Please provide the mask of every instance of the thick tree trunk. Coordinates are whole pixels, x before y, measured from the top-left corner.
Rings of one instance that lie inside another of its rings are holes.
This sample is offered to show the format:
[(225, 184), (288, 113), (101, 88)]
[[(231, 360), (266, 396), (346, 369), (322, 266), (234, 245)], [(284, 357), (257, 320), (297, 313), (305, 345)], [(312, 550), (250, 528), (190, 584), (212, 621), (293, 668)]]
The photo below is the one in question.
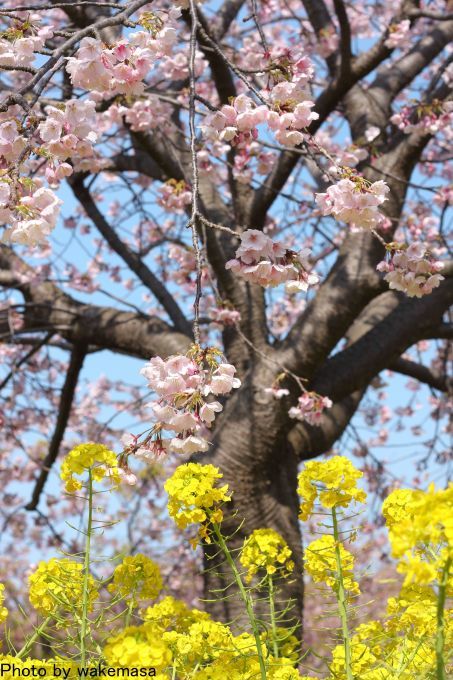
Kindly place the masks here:
[[(228, 543), (232, 551), (237, 551), (247, 536), (256, 528), (272, 528), (282, 535), (291, 549), (296, 566), (292, 578), (279, 583), (280, 592), (278, 609), (285, 609), (291, 602), (292, 610), (285, 618), (301, 621), (303, 602), (303, 567), (301, 534), (298, 519), (299, 502), (296, 491), (297, 483), (297, 459), (287, 440), (288, 425), (286, 416), (272, 396), (264, 393), (262, 387), (271, 383), (270, 368), (264, 367), (254, 371), (253, 383), (249, 375), (239, 393), (230, 400), (215, 435), (212, 450), (201, 460), (219, 467), (233, 494), (232, 502), (225, 508), (224, 535), (231, 536)], [(205, 581), (205, 596), (208, 600), (207, 607), (215, 618), (228, 622), (243, 623), (245, 614), (244, 607), (235, 588), (231, 587), (222, 592), (233, 580), (228, 566), (220, 556), (215, 557), (217, 549), (212, 546), (207, 546)], [(268, 608), (261, 602), (256, 602), (258, 614), (265, 619), (264, 611)]]

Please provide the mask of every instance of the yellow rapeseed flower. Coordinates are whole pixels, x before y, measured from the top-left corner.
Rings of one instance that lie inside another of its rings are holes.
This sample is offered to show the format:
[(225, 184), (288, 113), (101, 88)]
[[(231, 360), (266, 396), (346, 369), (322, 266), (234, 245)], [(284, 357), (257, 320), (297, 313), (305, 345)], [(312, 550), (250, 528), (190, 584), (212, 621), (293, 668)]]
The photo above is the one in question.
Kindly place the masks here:
[(6, 607), (3, 604), (5, 598), (4, 593), (5, 588), (4, 584), (0, 583), (0, 624), (4, 622), (6, 619), (8, 615), (8, 611)]
[(142, 554), (138, 553), (137, 555), (125, 557), (122, 563), (115, 568), (113, 575), (113, 581), (108, 587), (109, 592), (118, 594), (125, 598), (131, 597), (135, 601), (142, 599), (154, 599), (158, 596), (162, 589), (163, 585), (159, 567), (154, 561)]
[(210, 522), (220, 523), (224, 517), (220, 504), (229, 501), (228, 490), (228, 485), (218, 487), (215, 482), (223, 476), (218, 469), (212, 465), (203, 465), (196, 463), (189, 463), (178, 466), (174, 474), (165, 482), (164, 487), (169, 497), (168, 507), (169, 513), (179, 528), (184, 529), (191, 524), (200, 524), (199, 535), (209, 541), (206, 525)]
[(352, 501), (361, 502), (366, 501), (366, 492), (357, 487), (357, 480), (362, 477), (363, 473), (356, 469), (350, 460), (342, 456), (336, 456), (326, 461), (308, 461), (298, 476), (298, 493), (302, 500), (299, 518), (306, 521), (313, 512), (317, 498), (323, 507), (330, 509), (336, 507), (347, 507)]
[[(381, 677), (390, 680), (391, 675), (384, 675), (380, 676), (375, 674), (375, 670), (377, 659), (365, 643), (355, 642), (351, 647), (351, 664), (354, 677), (361, 680), (377, 680)], [(344, 645), (338, 645), (333, 649), (332, 656), (332, 661), (330, 667), (330, 671), (333, 679), (338, 680), (346, 680), (345, 650)]]
[(382, 510), (388, 528), (393, 557), (399, 559), (398, 571), (406, 576), (404, 584), (427, 585), (441, 579), (443, 570), (449, 565), (451, 581), (453, 573), (453, 483), (446, 489), (436, 490), (432, 483), (427, 491), (399, 489), (392, 492), (384, 502)]
[[(305, 549), (305, 568), (315, 582), (324, 582), (336, 592), (339, 582), (339, 577), (335, 551), (336, 543), (334, 537), (330, 535), (324, 535), (321, 537), (311, 542)], [(354, 579), (353, 569), (354, 565), (354, 556), (339, 543), (340, 558), (343, 578), (343, 585), (346, 591), (350, 594), (359, 594), (359, 588), (358, 584)]]
[(231, 646), (232, 636), (229, 627), (221, 623), (210, 620), (202, 620), (191, 625), (185, 634), (175, 631), (164, 632), (162, 639), (167, 643), (173, 654), (173, 662), (181, 673), (189, 673), (195, 666), (210, 663)]
[[(82, 565), (72, 560), (53, 558), (47, 562), (40, 562), (36, 571), (29, 576), (29, 599), (32, 606), (40, 613), (45, 616), (64, 611), (68, 612), (81, 608), (82, 604), (84, 578)], [(89, 604), (91, 610), (93, 602), (98, 597), (93, 578), (89, 576), (88, 584), (89, 592)]]
[(167, 644), (162, 639), (161, 633), (155, 630), (151, 624), (147, 623), (140, 626), (131, 626), (108, 639), (103, 651), (104, 657), (108, 665), (113, 667), (142, 668), (154, 667), (160, 671), (172, 665), (172, 654)]
[(89, 442), (79, 445), (74, 448), (67, 454), (62, 463), (60, 477), (65, 483), (65, 490), (70, 493), (80, 490), (83, 486), (81, 481), (75, 478), (74, 475), (83, 475), (87, 470), (91, 470), (92, 476), (94, 481), (101, 481), (107, 474), (112, 481), (112, 485), (117, 486), (120, 482), (119, 468), (117, 457), (113, 452), (103, 445)]
[(278, 571), (279, 575), (287, 576), (294, 570), (294, 563), (291, 559), (292, 552), (285, 541), (277, 532), (272, 529), (261, 528), (253, 531), (251, 535), (245, 539), (240, 555), (240, 562), (247, 570), (246, 580), (250, 582), (254, 575), (259, 571), (264, 571), (269, 575), (273, 575)]
[(182, 601), (178, 600), (171, 596), (167, 596), (159, 602), (149, 607), (143, 612), (142, 617), (145, 622), (152, 622), (154, 626), (157, 626), (163, 630), (169, 629), (174, 629), (180, 632), (185, 632), (194, 623), (201, 620), (206, 620), (210, 619), (209, 613), (196, 609), (191, 609)]

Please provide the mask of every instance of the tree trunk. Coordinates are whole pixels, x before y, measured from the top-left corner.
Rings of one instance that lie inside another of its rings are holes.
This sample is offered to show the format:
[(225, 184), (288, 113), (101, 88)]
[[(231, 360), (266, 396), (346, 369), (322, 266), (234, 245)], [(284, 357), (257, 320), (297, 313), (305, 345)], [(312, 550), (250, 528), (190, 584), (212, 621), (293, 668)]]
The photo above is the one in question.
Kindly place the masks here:
[[(303, 568), (301, 534), (298, 519), (299, 502), (296, 491), (297, 485), (297, 457), (287, 441), (288, 424), (285, 411), (273, 397), (263, 392), (262, 387), (273, 381), (268, 367), (253, 370), (254, 377), (247, 376), (241, 389), (228, 403), (215, 434), (211, 451), (200, 461), (216, 465), (224, 475), (222, 482), (228, 482), (233, 499), (225, 508), (225, 518), (222, 525), (223, 536), (232, 536), (227, 542), (234, 555), (252, 531), (259, 528), (273, 528), (284, 538), (292, 551), (295, 567), (292, 578), (286, 579), (278, 584), (279, 590), (277, 610), (285, 609), (290, 601), (292, 608), (291, 613), (285, 616), (287, 627), (289, 619), (301, 621), (303, 602)], [(215, 556), (218, 548), (206, 545), (207, 555), (205, 562), (205, 595), (208, 609), (215, 618), (229, 622), (244, 623), (244, 608), (234, 586), (222, 592), (233, 580), (230, 570), (221, 556)], [(257, 601), (256, 606), (258, 616), (265, 618), (266, 603)]]

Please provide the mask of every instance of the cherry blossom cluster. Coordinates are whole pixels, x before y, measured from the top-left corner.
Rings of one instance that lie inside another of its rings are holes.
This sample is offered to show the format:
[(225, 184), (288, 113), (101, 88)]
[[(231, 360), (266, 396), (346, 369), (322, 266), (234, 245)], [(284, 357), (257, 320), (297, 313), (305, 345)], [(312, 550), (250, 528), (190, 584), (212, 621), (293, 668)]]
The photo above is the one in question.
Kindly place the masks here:
[(186, 206), (190, 204), (192, 200), (192, 196), (190, 188), (184, 180), (178, 181), (174, 179), (171, 179), (160, 186), (158, 190), (159, 195), (158, 204), (166, 210), (166, 211), (178, 214), (183, 214)]
[(241, 147), (257, 139), (258, 135), (257, 125), (263, 123), (267, 120), (268, 112), (268, 108), (264, 105), (256, 106), (253, 100), (249, 97), (242, 94), (235, 98), (230, 105), (223, 105), (220, 110), (208, 115), (201, 129), (205, 138), (214, 142), (219, 140), (229, 142), (232, 146)]
[[(101, 40), (89, 37), (83, 38), (74, 57), (68, 57), (66, 68), (75, 87), (79, 87), (89, 91), (95, 91), (106, 93), (110, 96), (114, 94), (141, 94), (144, 89), (143, 81), (159, 58), (170, 55), (177, 40), (177, 34), (175, 28), (171, 24), (180, 14), (180, 9), (174, 8), (169, 12), (168, 21), (165, 23), (155, 15), (153, 26), (149, 31), (140, 31), (131, 33), (127, 38), (123, 38), (111, 47), (107, 47)], [(150, 25), (143, 21), (143, 25)]]
[(425, 244), (420, 242), (414, 242), (407, 248), (402, 244), (389, 244), (389, 252), (392, 251), (389, 259), (381, 261), (377, 266), (378, 271), (385, 272), (384, 278), (392, 289), (404, 292), (410, 297), (415, 297), (419, 298), (432, 292), (433, 289), (438, 287), (444, 277), (439, 273), (443, 267), (443, 263), (432, 259)]
[(406, 134), (419, 130), (428, 133), (434, 134), (440, 131), (451, 132), (453, 121), (453, 102), (449, 101), (446, 102), (434, 101), (430, 104), (411, 106), (403, 106), (401, 110), (390, 117), (390, 121)]
[(451, 186), (441, 187), (434, 197), (434, 203), (442, 208), (445, 204), (452, 206), (453, 204), (453, 185), (449, 185)]
[(332, 407), (333, 403), (328, 397), (319, 395), (315, 392), (305, 392), (299, 397), (297, 406), (291, 407), (289, 411), (289, 416), (294, 419), (301, 421), (304, 421), (311, 425), (319, 425), (322, 416), (325, 409)]
[[(175, 80), (183, 80), (189, 76), (189, 63), (188, 54), (180, 51), (171, 56), (166, 56), (162, 58), (161, 69), (168, 79)], [(200, 51), (196, 50), (195, 55), (194, 72), (196, 77), (202, 76), (207, 67), (207, 63)]]
[(49, 235), (55, 226), (58, 218), (62, 202), (50, 188), (39, 187), (30, 195), (24, 195), (16, 204), (11, 184), (0, 179), (0, 221), (10, 225), (3, 234), (3, 240), (30, 246), (40, 243)]
[(357, 227), (368, 228), (374, 228), (380, 224), (384, 218), (378, 208), (386, 199), (389, 188), (384, 181), (378, 181), (371, 184), (358, 175), (350, 178), (345, 178), (333, 185), (329, 186), (325, 193), (317, 193), (315, 197), (323, 215), (332, 215), (337, 219)]
[[(165, 263), (169, 261), (176, 264), (175, 270), (170, 273), (171, 279), (176, 283), (182, 286), (188, 286), (191, 291), (192, 289), (192, 281), (191, 277), (196, 270), (196, 257), (193, 249), (189, 247), (183, 247), (177, 244), (170, 244), (168, 251), (168, 257), (165, 257), (163, 261)], [(203, 270), (203, 278), (206, 276)]]
[(42, 18), (40, 14), (30, 14), (24, 22), (17, 18), (15, 25), (1, 34), (0, 41), (0, 67), (3, 66), (15, 67), (13, 66), (27, 67), (32, 65), (34, 61), (36, 52), (44, 47), (46, 41), (53, 37), (53, 32), (50, 26), (44, 26), (32, 28), (32, 26)]
[(309, 259), (310, 252), (307, 248), (299, 252), (288, 249), (279, 242), (274, 242), (269, 236), (258, 230), (246, 230), (240, 235), (241, 243), (236, 252), (236, 258), (228, 261), (225, 266), (239, 276), (250, 282), (255, 283), (264, 287), (270, 286), (274, 287), (282, 283), (286, 283), (287, 292), (307, 291), (309, 287), (319, 282), (319, 277), (314, 273), (310, 271)]
[[(330, 155), (335, 162), (334, 166), (329, 168), (329, 172), (336, 175), (339, 167), (345, 167), (352, 168), (359, 164), (358, 163), (367, 158), (368, 154), (367, 148), (351, 144), (347, 146), (344, 141), (341, 145), (335, 142), (329, 134), (323, 130), (319, 130), (316, 134), (314, 138), (316, 144), (314, 149), (318, 152), (320, 147)], [(372, 140), (368, 139), (366, 130), (365, 137), (367, 142)], [(379, 129), (375, 128), (379, 134)]]
[[(172, 451), (176, 453), (188, 454), (208, 450), (209, 444), (205, 437), (206, 429), (210, 428), (216, 416), (224, 407), (211, 397), (224, 396), (240, 386), (241, 382), (235, 375), (236, 369), (230, 364), (223, 362), (220, 352), (213, 348), (202, 349), (198, 346), (193, 346), (187, 355), (174, 355), (165, 360), (155, 356), (140, 372), (147, 379), (149, 388), (155, 392), (158, 398), (149, 404), (157, 421), (147, 442), (145, 448), (149, 455)], [(166, 438), (162, 436), (163, 430), (174, 434)]]
[(240, 95), (233, 100), (231, 104), (222, 106), (219, 111), (209, 114), (201, 127), (204, 137), (211, 142), (222, 141), (228, 142), (235, 147), (242, 148), (259, 138), (257, 126), (263, 123), (267, 123), (269, 129), (273, 131), (278, 142), (287, 146), (294, 146), (302, 142), (304, 137), (302, 132), (311, 122), (319, 117), (317, 113), (310, 110), (314, 105), (313, 101), (307, 100), (297, 103), (292, 111), (271, 110), (265, 105), (256, 105), (252, 99), (245, 95)]
[(328, 26), (320, 31), (317, 36), (318, 40), (317, 48), (320, 55), (324, 58), (329, 56), (338, 49), (339, 41), (339, 37), (335, 30), (332, 26)]
[(21, 133), (18, 121), (13, 118), (9, 118), (0, 123), (0, 158), (3, 158), (8, 163), (14, 163), (19, 159), (27, 144), (26, 138)]
[(91, 100), (69, 99), (60, 109), (53, 106), (46, 107), (46, 119), (39, 124), (37, 130), (44, 144), (45, 148), (52, 156), (62, 160), (76, 156), (93, 156), (93, 145), (96, 141), (98, 136), (96, 131), (97, 125), (96, 103)]
[(168, 129), (171, 116), (172, 108), (167, 102), (162, 102), (157, 96), (150, 94), (145, 98), (136, 100), (131, 106), (112, 104), (104, 115), (112, 123), (120, 124), (122, 121), (123, 116), (126, 123), (134, 132), (145, 132), (149, 130), (158, 128), (162, 130)]
[(304, 135), (301, 131), (309, 126), (312, 121), (319, 118), (319, 114), (311, 110), (314, 106), (314, 102), (309, 100), (300, 102), (296, 105), (293, 111), (280, 113), (274, 111), (270, 111), (268, 117), (268, 125), (270, 129), (274, 131), (276, 140), (281, 144), (285, 146), (295, 146), (301, 143), (304, 139)]
[(290, 58), (286, 52), (281, 58), (273, 60), (271, 68), (271, 74), (275, 84), (269, 89), (268, 98), (272, 109), (269, 114), (267, 123), (270, 129), (274, 131), (277, 141), (283, 145), (290, 146), (295, 146), (301, 143), (305, 137), (300, 131), (309, 126), (312, 121), (318, 119), (319, 115), (311, 110), (314, 104), (307, 89), (307, 85), (314, 75), (313, 62), (305, 55), (301, 55)]
[(240, 322), (241, 318), (240, 312), (234, 309), (227, 307), (216, 307), (218, 306), (209, 308), (209, 316), (212, 321), (212, 326), (217, 326), (221, 328), (225, 326), (233, 326)]
[(391, 49), (396, 48), (407, 46), (408, 42), (408, 37), (410, 32), (411, 26), (410, 20), (405, 19), (400, 22), (389, 26), (389, 36), (384, 43), (386, 47)]
[(264, 151), (258, 142), (254, 141), (246, 147), (239, 149), (234, 158), (233, 175), (237, 181), (246, 184), (250, 184), (255, 173), (267, 175), (271, 170), (277, 156), (272, 152)]

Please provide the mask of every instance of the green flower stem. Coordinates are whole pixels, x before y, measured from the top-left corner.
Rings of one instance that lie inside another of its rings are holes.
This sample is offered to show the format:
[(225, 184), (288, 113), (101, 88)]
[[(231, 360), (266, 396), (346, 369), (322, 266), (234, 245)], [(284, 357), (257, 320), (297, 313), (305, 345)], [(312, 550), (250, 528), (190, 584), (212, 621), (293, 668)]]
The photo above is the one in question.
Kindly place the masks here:
[(261, 676), (262, 680), (266, 680), (267, 677), (262, 645), (259, 633), (256, 619), (254, 614), (252, 601), (242, 581), (241, 577), (234, 560), (222, 535), (218, 523), (212, 523), (217, 542), (225, 556), (230, 567), (244, 603), (255, 640), (256, 647), (259, 661)]
[(338, 580), (338, 586), (336, 594), (341, 622), (343, 642), (345, 653), (345, 667), (347, 680), (354, 680), (351, 664), (351, 648), (348, 624), (346, 601), (346, 597), (344, 585), (339, 542), (339, 537), (338, 522), (334, 506), (332, 509), (333, 531), (335, 542), (335, 550)]
[(279, 655), (278, 641), (275, 610), (275, 592), (273, 580), (271, 575), (269, 573), (268, 577), (269, 599), (270, 612), (271, 624), (272, 635), (273, 649), (273, 656), (278, 659)]
[(135, 603), (133, 597), (132, 597), (129, 602), (125, 618), (125, 627), (127, 628), (130, 624), (130, 622)]
[(447, 559), (447, 560), (442, 573), (442, 579), (439, 584), (437, 603), (437, 621), (436, 644), (436, 680), (447, 680), (444, 655), (445, 637), (445, 608), (447, 584), (451, 565), (451, 558)]
[(20, 651), (17, 652), (16, 657), (19, 658), (23, 658), (30, 650), (34, 643), (44, 631), (49, 623), (53, 617), (49, 615), (43, 622), (35, 631), (31, 637), (27, 641)]
[(86, 536), (84, 562), (83, 573), (82, 614), (80, 632), (80, 658), (82, 669), (86, 664), (86, 641), (88, 626), (89, 593), (90, 559), (91, 539), (92, 531), (93, 509), (93, 486), (91, 469), (88, 469), (88, 515)]

